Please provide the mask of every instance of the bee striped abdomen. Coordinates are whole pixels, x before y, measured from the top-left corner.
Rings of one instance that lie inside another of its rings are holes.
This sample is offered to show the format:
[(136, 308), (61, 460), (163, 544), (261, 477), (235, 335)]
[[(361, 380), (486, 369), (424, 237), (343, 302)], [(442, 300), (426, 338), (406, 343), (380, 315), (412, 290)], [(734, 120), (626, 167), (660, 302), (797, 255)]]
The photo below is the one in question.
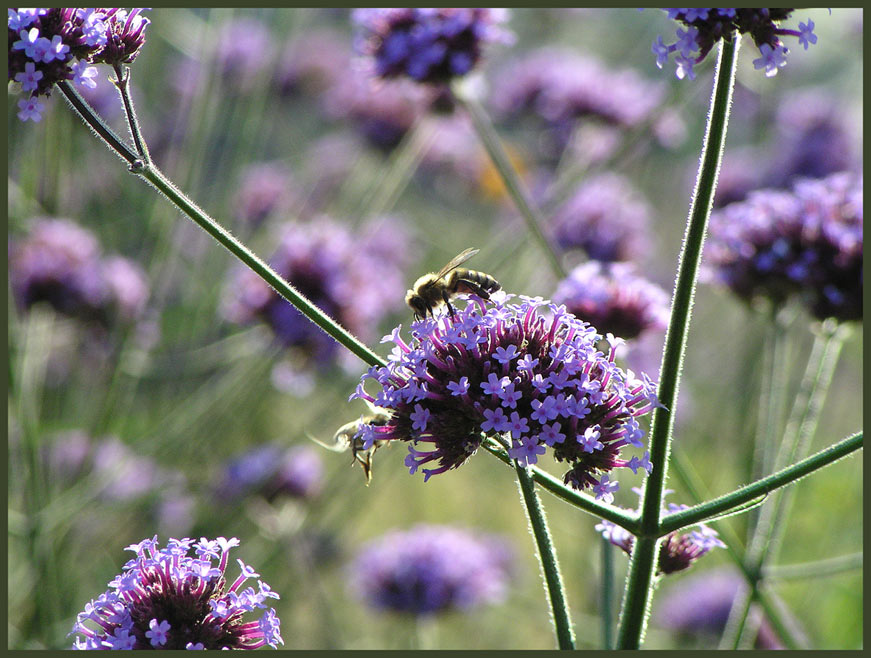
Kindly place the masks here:
[(457, 293), (466, 293), (475, 294), (485, 299), (489, 299), (489, 294), (501, 290), (501, 285), (491, 276), (481, 271), (466, 269), (458, 269), (453, 272), (453, 278), (452, 285), (448, 286)]

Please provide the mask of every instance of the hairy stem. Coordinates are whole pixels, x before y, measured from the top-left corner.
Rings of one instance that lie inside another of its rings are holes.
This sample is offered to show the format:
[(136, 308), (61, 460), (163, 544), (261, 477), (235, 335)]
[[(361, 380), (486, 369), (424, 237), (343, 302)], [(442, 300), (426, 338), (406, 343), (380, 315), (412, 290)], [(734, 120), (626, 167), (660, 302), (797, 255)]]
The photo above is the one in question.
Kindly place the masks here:
[(734, 34), (732, 39), (721, 41), (707, 126), (701, 153), (700, 166), (679, 262), (670, 320), (666, 336), (658, 395), (661, 406), (654, 409), (649, 454), (654, 469), (646, 481), (642, 504), (641, 527), (645, 537), (639, 537), (632, 554), (621, 614), (617, 645), (618, 650), (639, 648), (643, 640), (654, 583), (657, 541), (649, 538), (659, 531), (661, 509), (666, 479), (675, 406), (690, 320), (698, 269), (724, 147), (736, 67), (739, 38)]

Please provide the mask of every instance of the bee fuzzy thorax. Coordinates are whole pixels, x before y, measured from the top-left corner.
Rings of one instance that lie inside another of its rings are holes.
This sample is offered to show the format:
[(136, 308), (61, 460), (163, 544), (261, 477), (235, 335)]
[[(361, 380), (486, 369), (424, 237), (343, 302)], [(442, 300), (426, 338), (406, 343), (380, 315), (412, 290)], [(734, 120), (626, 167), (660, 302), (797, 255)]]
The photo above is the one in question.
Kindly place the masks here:
[(418, 278), (413, 286), (406, 294), (406, 303), (414, 312), (416, 317), (422, 318), (432, 314), (434, 309), (443, 304), (447, 306), (449, 314), (453, 316), (454, 312), (450, 302), (454, 296), (465, 293), (474, 294), (485, 300), (490, 299), (490, 294), (501, 289), (501, 285), (491, 276), (483, 272), (458, 267), (463, 263), (477, 253), (478, 249), (467, 249), (456, 256), (437, 273), (428, 273)]

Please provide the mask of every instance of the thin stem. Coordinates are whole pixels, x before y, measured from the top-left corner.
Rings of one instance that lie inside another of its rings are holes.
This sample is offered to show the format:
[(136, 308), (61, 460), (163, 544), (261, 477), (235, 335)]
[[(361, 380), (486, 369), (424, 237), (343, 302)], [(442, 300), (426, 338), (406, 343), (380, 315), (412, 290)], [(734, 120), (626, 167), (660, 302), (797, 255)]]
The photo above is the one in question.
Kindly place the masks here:
[[(568, 487), (556, 478), (532, 465), (529, 470), (533, 480), (548, 491), (566, 502), (595, 516), (609, 521), (633, 533), (638, 531), (638, 519), (622, 509), (602, 504)], [(484, 442), (483, 447), (506, 464), (512, 466), (514, 461), (491, 438)]]
[(128, 147), (93, 110), (68, 81), (61, 81), (56, 84), (76, 112), (109, 147), (132, 166), (140, 157)]
[[(801, 385), (780, 443), (780, 448), (775, 463), (776, 468), (793, 459), (806, 456), (810, 441), (817, 428), (821, 408), (828, 392), (846, 331), (838, 331), (836, 323), (830, 322), (816, 336)], [(789, 490), (777, 492), (762, 508), (745, 559), (749, 571), (753, 576), (750, 583), (754, 595), (760, 588), (765, 564), (775, 558), (777, 549), (785, 531), (794, 492)]]
[(612, 648), (613, 644), (614, 620), (613, 610), (614, 590), (614, 547), (603, 537), (600, 542), (601, 556), (601, 577), (602, 581), (601, 598), (602, 642), (602, 648), (607, 650)]
[(130, 72), (130, 68), (115, 64), (113, 68), (116, 75), (117, 79), (113, 81), (121, 95), (131, 134), (133, 138), (136, 149), (143, 161), (147, 163), (151, 162), (150, 155), (145, 141), (142, 137), (141, 130), (135, 112), (129, 89)]
[(181, 192), (152, 164), (143, 164), (134, 171), (166, 196), (184, 213), (229, 251), (252, 270), (326, 333), (370, 365), (385, 365), (384, 361), (354, 336), (304, 296), (222, 226), (208, 215)]
[(531, 528), (536, 542), (538, 555), (543, 574), (559, 649), (564, 650), (574, 650), (575, 640), (569, 616), (568, 606), (555, 549), (548, 527), (543, 507), (535, 489), (534, 482), (527, 468), (515, 462), (515, 466), (519, 487)]
[(862, 568), (864, 556), (862, 552), (858, 552), (827, 559), (795, 564), (766, 566), (763, 570), (763, 576), (766, 581), (779, 580), (803, 580), (808, 578), (827, 577)]
[(657, 531), (663, 535), (687, 526), (696, 524), (733, 509), (758, 497), (780, 488), (835, 462), (855, 451), (863, 447), (863, 432), (858, 432), (782, 470), (713, 500), (664, 516)]
[(566, 278), (566, 273), (553, 247), (548, 240), (542, 228), (543, 222), (539, 212), (534, 210), (520, 178), (514, 168), (491, 122), (480, 104), (462, 92), (457, 84), (452, 89), (457, 102), (469, 113), (474, 128), (510, 196), (526, 222), (527, 226), (534, 238), (538, 242), (547, 258), (553, 272), (558, 279)]
[[(734, 33), (731, 39), (721, 41), (707, 126), (702, 148), (700, 166), (679, 262), (671, 315), (665, 341), (658, 398), (662, 406), (656, 408), (653, 414), (650, 445), (650, 459), (654, 469), (645, 482), (642, 506), (641, 526), (646, 536), (653, 536), (658, 529), (667, 472), (675, 405), (691, 315), (697, 274), (724, 146), (735, 76), (739, 38)], [(621, 615), (617, 649), (639, 648), (643, 639), (652, 590), (657, 542), (639, 537), (632, 554)]]

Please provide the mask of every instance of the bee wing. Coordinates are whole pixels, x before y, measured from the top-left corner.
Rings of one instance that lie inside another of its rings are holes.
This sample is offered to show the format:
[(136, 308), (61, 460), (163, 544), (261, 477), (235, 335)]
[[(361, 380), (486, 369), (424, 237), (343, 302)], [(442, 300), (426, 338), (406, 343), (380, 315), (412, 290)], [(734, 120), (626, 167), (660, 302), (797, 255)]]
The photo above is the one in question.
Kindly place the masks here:
[(479, 250), (474, 248), (468, 248), (453, 258), (437, 273), (436, 278), (440, 279), (478, 253)]
[(350, 448), (350, 442), (346, 438), (342, 437), (337, 433), (337, 436), (333, 439), (332, 443), (328, 443), (317, 438), (306, 432), (307, 438), (326, 449), (335, 452), (344, 452)]

